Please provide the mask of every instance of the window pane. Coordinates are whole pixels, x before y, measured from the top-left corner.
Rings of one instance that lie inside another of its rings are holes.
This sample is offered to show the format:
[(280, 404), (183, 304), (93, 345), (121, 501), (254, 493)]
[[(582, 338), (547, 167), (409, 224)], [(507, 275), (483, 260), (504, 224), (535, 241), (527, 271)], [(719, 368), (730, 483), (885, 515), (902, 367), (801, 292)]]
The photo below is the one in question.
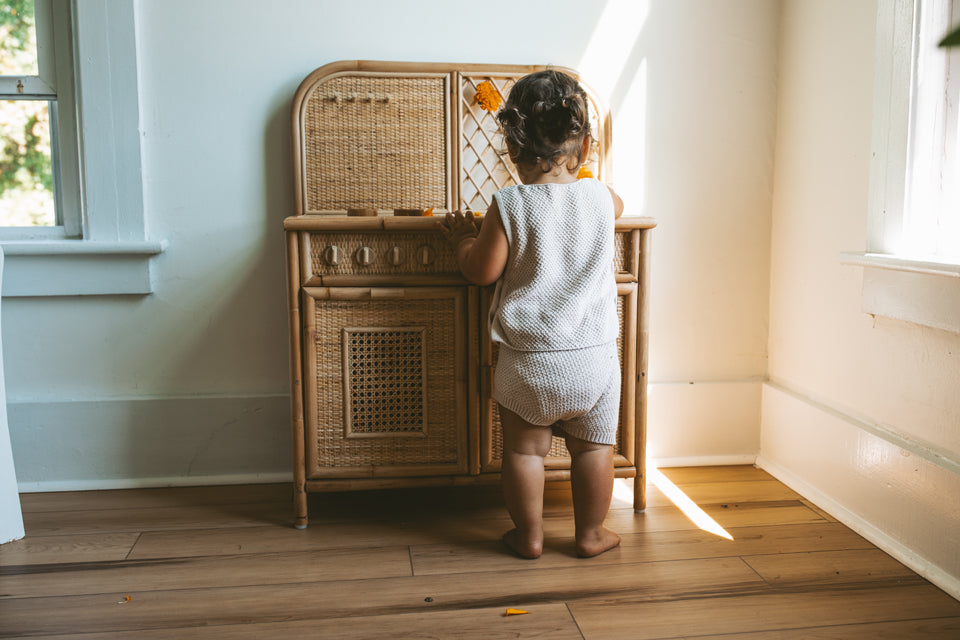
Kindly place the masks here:
[(956, 187), (959, 150), (957, 136), (958, 98), (960, 83), (953, 76), (960, 65), (960, 54), (952, 50), (936, 46), (952, 23), (950, 1), (936, 0), (921, 4), (917, 28), (912, 94), (909, 163), (901, 253), (913, 258), (931, 260), (941, 259), (956, 260), (960, 257), (960, 237), (957, 232), (960, 221)]
[(33, 0), (0, 0), (0, 75), (39, 75)]
[(45, 101), (20, 100), (16, 101), (6, 100), (0, 102), (0, 226), (54, 226), (56, 222), (54, 202), (51, 162), (49, 103)]

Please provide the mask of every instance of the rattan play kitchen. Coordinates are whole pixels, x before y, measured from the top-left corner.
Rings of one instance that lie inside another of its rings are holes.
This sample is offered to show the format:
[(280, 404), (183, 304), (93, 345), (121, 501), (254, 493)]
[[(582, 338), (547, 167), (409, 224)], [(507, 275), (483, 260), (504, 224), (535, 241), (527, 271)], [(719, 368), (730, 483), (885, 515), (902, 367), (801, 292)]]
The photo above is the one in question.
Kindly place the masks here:
[[(329, 64), (314, 71), (302, 82), (293, 102), (295, 214), (285, 220), (291, 347), (295, 527), (307, 526), (307, 492), (463, 484), (498, 481), (502, 448), (497, 407), (490, 394), (497, 349), (489, 338), (486, 317), (491, 288), (474, 287), (460, 275), (454, 255), (431, 215), (458, 208), (484, 212), (495, 190), (518, 181), (513, 167), (500, 150), (493, 114), (477, 102), (478, 87), (486, 83), (505, 97), (516, 78), (543, 67), (396, 63), (352, 61)], [(647, 347), (647, 269), (652, 218), (624, 217), (617, 224), (615, 269), (621, 330), (618, 343), (624, 377), (616, 460), (618, 477), (634, 477), (634, 507), (643, 510)], [(589, 169), (601, 180), (610, 181), (610, 115), (591, 95), (596, 151), (589, 160)], [(569, 478), (569, 459), (561, 439), (555, 437), (547, 472), (548, 481)]]

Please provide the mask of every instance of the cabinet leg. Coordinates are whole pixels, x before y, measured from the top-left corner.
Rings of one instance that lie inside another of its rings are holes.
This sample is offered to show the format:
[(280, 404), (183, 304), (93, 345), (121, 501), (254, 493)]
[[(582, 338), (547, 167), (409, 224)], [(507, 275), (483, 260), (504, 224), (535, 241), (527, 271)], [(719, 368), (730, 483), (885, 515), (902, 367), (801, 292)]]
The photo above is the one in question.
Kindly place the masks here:
[(645, 470), (638, 469), (634, 477), (634, 503), (633, 507), (635, 512), (639, 513), (645, 511), (646, 501), (645, 490), (646, 486), (645, 477)]
[(307, 494), (302, 487), (295, 489), (294, 502), (294, 528), (302, 530), (307, 528), (308, 523), (307, 504)]

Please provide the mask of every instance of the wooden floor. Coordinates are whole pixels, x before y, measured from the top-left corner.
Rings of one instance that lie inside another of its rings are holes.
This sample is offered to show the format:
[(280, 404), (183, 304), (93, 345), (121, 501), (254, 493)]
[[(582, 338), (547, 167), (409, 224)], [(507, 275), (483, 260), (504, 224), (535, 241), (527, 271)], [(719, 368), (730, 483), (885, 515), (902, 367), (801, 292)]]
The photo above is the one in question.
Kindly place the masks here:
[[(577, 559), (573, 553), (571, 503), (568, 484), (549, 485), (546, 506), (547, 550), (534, 562), (509, 556), (497, 540), (510, 524), (496, 486), (311, 495), (311, 527), (305, 531), (292, 530), (288, 485), (266, 485), (22, 495), (27, 539), (0, 546), (0, 637), (191, 639), (516, 638), (583, 639), (738, 638), (754, 640), (793, 639), (960, 638), (960, 603), (916, 575), (762, 471), (751, 467), (665, 469), (663, 473), (722, 527), (733, 540), (700, 529), (651, 484), (646, 513), (636, 515), (624, 499), (616, 499), (607, 523), (624, 537), (621, 547), (594, 559)], [(530, 613), (505, 616), (507, 607)]]

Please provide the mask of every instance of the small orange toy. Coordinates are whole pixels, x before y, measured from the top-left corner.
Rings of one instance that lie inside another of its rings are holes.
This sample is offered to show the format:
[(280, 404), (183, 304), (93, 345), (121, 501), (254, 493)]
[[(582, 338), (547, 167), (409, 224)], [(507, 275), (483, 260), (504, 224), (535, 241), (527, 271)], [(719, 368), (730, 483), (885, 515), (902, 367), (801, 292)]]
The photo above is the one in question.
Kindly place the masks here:
[(512, 608), (507, 608), (505, 614), (506, 616), (517, 615), (528, 614), (528, 611)]

